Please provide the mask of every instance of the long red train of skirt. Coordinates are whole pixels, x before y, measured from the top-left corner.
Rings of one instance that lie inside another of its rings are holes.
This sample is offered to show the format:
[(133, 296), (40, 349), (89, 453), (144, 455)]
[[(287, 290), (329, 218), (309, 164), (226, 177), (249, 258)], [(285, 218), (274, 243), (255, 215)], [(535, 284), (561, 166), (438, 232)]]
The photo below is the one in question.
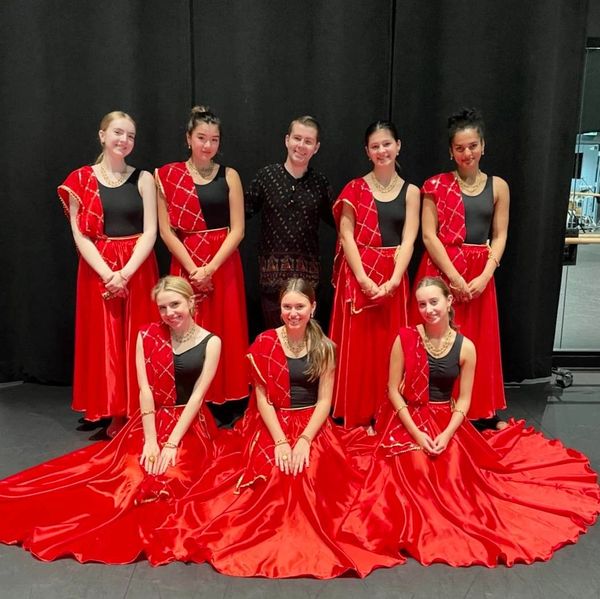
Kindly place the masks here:
[[(470, 419), (490, 418), (499, 410), (505, 409), (506, 405), (503, 380), (499, 325), (495, 283), (492, 277), (480, 297), (467, 302), (454, 302), (455, 321), (460, 327), (460, 332), (475, 344), (477, 359), (473, 385), (471, 403), (468, 415)], [(484, 245), (463, 245), (462, 249), (466, 259), (467, 266), (464, 278), (467, 282), (480, 275), (484, 269), (489, 255), (489, 248)], [(448, 282), (426, 252), (420, 264), (415, 280), (417, 284), (424, 276), (436, 276), (441, 277)], [(409, 306), (409, 324), (414, 325), (422, 322), (413, 293)]]
[[(177, 463), (160, 476), (147, 475), (139, 463), (144, 440), (141, 416), (134, 417), (111, 442), (100, 442), (31, 468), (0, 481), (0, 512), (4, 516), (0, 521), (0, 542), (21, 545), (41, 560), (48, 561), (70, 556), (81, 562), (98, 562), (108, 564), (124, 564), (134, 562), (139, 556), (162, 552), (162, 547), (154, 548), (154, 531), (173, 510), (174, 501), (185, 493), (193, 483), (200, 481), (208, 487), (238, 472), (232, 465), (239, 463), (239, 453), (235, 453), (237, 445), (229, 432), (217, 430), (209, 411), (203, 408), (203, 419), (196, 419), (182, 440), (177, 455)], [(159, 443), (166, 441), (180, 414), (182, 407), (159, 408), (156, 413), (157, 432)], [(221, 469), (217, 474), (211, 466), (218, 460)]]
[(344, 427), (369, 426), (376, 417), (381, 404), (387, 400), (387, 381), (389, 373), (389, 359), (391, 348), (400, 328), (406, 325), (409, 288), (408, 278), (406, 273), (393, 296), (387, 298), (378, 305), (362, 309), (360, 312), (353, 312), (351, 302), (347, 301), (345, 287), (341, 281), (336, 284), (330, 328), (330, 337), (337, 345), (337, 361), (333, 400), (333, 417), (344, 417)]
[[(75, 350), (72, 409), (76, 411), (84, 412), (85, 418), (92, 421), (109, 416), (133, 416), (139, 407), (139, 388), (137, 382), (135, 359), (136, 339), (140, 327), (158, 319), (157, 307), (151, 297), (151, 291), (158, 279), (158, 270), (155, 256), (152, 252), (127, 283), (128, 297), (105, 299), (101, 296), (106, 290), (102, 280), (83, 258), (79, 259), (75, 330)], [(138, 237), (97, 239), (95, 244), (100, 254), (112, 270), (119, 270), (126, 265), (134, 250)]]
[[(231, 255), (212, 276), (213, 289), (208, 295), (198, 295), (196, 301), (195, 322), (221, 338), (222, 348), (220, 359), (216, 374), (205, 399), (215, 403), (222, 403), (229, 400), (241, 399), (248, 396), (248, 385), (246, 352), (249, 344), (243, 271), (239, 253), (236, 249)], [(218, 251), (228, 233), (228, 229), (217, 229), (198, 233), (192, 233), (182, 236), (182, 241), (197, 265), (207, 263)], [(181, 276), (189, 280), (188, 274), (174, 257), (171, 263), (171, 274)]]
[[(557, 440), (548, 440), (521, 421), (512, 421), (509, 427), (484, 439), (467, 420), (460, 427), (441, 456), (431, 457), (418, 449), (394, 455), (377, 450), (363, 488), (343, 525), (344, 535), (368, 548), (393, 556), (409, 554), (424, 565), (441, 562), (454, 566), (480, 565), (493, 567), (501, 563), (511, 565), (550, 559), (556, 550), (567, 544), (576, 542), (579, 535), (594, 523), (600, 510), (600, 487), (586, 457), (577, 451), (566, 448)], [(431, 404), (423, 409), (433, 437), (445, 428), (451, 415), (449, 403)]]
[[(236, 576), (259, 576), (273, 578), (309, 576), (323, 579), (335, 577), (348, 571), (365, 577), (373, 568), (403, 563), (404, 558), (383, 556), (366, 550), (359, 544), (339, 541), (336, 536), (337, 529), (360, 487), (362, 477), (344, 452), (335, 425), (327, 420), (311, 444), (310, 464), (306, 470), (294, 477), (280, 472), (273, 464), (274, 441), (258, 416), (244, 426), (248, 433), (243, 467), (236, 485), (223, 486), (220, 496), (198, 484), (178, 503), (176, 514), (157, 533), (165, 550), (161, 563), (175, 559), (196, 562), (208, 561), (221, 573)], [(313, 412), (313, 408), (277, 411), (284, 434), (293, 444), (304, 430)], [(215, 510), (213, 501), (223, 504), (225, 496), (230, 503), (225, 509)]]

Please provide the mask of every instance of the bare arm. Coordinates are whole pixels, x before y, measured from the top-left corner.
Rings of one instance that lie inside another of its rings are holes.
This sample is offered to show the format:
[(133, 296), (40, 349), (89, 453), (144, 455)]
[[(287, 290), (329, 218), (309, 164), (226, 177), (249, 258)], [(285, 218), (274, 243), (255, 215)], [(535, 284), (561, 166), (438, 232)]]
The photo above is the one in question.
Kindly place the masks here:
[(138, 188), (143, 201), (143, 231), (136, 244), (133, 252), (127, 263), (121, 271), (127, 281), (136, 272), (151, 252), (156, 241), (157, 221), (156, 194), (156, 188), (151, 174), (143, 170), (138, 181)]
[(76, 198), (70, 195), (69, 208), (70, 223), (75, 244), (80, 254), (85, 261), (98, 275), (104, 283), (108, 282), (112, 277), (114, 273), (106, 263), (100, 254), (96, 246), (87, 236), (83, 235), (79, 229), (77, 221), (79, 206)]
[(492, 222), (492, 237), (490, 246), (490, 255), (483, 271), (468, 284), (474, 298), (481, 294), (492, 277), (501, 260), (506, 246), (509, 216), (509, 189), (507, 183), (499, 177), (493, 177), (494, 201), (494, 210)]
[(399, 418), (404, 426), (415, 441), (422, 449), (430, 453), (435, 453), (435, 448), (433, 441), (429, 435), (419, 429), (414, 422), (410, 413), (406, 402), (399, 391), (404, 375), (404, 356), (402, 346), (398, 335), (391, 349), (388, 382), (388, 396)]
[(151, 474), (157, 474), (158, 458), (160, 451), (157, 441), (155, 418), (155, 406), (152, 394), (147, 378), (142, 337), (138, 332), (136, 343), (136, 368), (138, 384), (140, 391), (139, 397), (142, 422), (144, 434), (144, 444), (140, 459), (140, 463), (145, 470)]
[(318, 433), (330, 413), (333, 391), (335, 367), (332, 366), (320, 377), (318, 391), (318, 398), (313, 412), (302, 434), (297, 440), (293, 448), (292, 463), (292, 473), (295, 475), (303, 471), (304, 467), (309, 467), (310, 448), (312, 441)]
[(476, 360), (476, 353), (474, 345), (469, 339), (464, 338), (460, 354), (460, 380), (459, 395), (454, 405), (449, 422), (443, 432), (438, 435), (434, 441), (436, 448), (436, 453), (438, 454), (445, 450), (450, 440), (456, 431), (466, 418), (470, 407)]
[(164, 473), (169, 465), (175, 465), (178, 445), (199, 412), (206, 393), (215, 375), (219, 361), (221, 349), (221, 340), (214, 335), (207, 343), (204, 365), (186, 405), (182, 411), (176, 425), (171, 432), (167, 441), (163, 446), (158, 463), (158, 474)]
[(422, 220), (421, 224), (423, 241), (427, 251), (432, 260), (452, 284), (454, 290), (458, 290), (459, 295), (469, 297), (469, 294), (466, 282), (454, 266), (437, 234), (438, 230), (438, 221), (437, 208), (432, 195), (426, 194), (423, 200)]
[(364, 293), (371, 297), (380, 289), (367, 275), (364, 269), (356, 242), (354, 236), (354, 231), (356, 222), (355, 218), (355, 214), (350, 204), (344, 203), (342, 209), (339, 227), (339, 238), (344, 254), (346, 260)]
[(419, 227), (420, 193), (418, 188), (413, 185), (409, 185), (406, 196), (406, 215), (403, 229), (401, 245), (399, 245), (396, 252), (394, 270), (390, 280), (382, 285), (378, 293), (373, 299), (384, 295), (393, 293), (400, 284), (412, 256)]
[(230, 228), (229, 232), (221, 246), (212, 259), (206, 266), (207, 275), (211, 276), (231, 255), (238, 247), (244, 236), (245, 225), (244, 210), (244, 198), (242, 186), (240, 178), (237, 172), (233, 169), (228, 167), (226, 170), (226, 178), (229, 188)]
[(166, 200), (159, 185), (157, 193), (158, 197), (157, 205), (159, 230), (161, 238), (170, 252), (182, 266), (186, 270), (188, 274), (196, 269), (196, 266), (185, 246), (177, 236), (175, 232), (171, 227), (169, 219)]
[[(257, 385), (255, 389), (257, 402), (257, 408), (272, 438), (275, 445), (274, 452), (275, 465), (283, 472), (289, 475), (290, 469), (291, 447), (282, 429), (274, 406), (268, 402), (265, 390), (263, 386)], [(287, 456), (287, 459), (283, 460), (283, 456)]]

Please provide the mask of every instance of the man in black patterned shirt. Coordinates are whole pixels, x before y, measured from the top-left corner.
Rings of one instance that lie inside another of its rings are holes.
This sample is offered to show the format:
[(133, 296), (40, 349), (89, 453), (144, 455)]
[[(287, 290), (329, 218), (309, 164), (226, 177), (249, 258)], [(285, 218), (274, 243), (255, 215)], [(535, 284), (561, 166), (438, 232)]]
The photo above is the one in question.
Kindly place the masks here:
[(331, 213), (332, 191), (327, 178), (310, 167), (309, 162), (319, 149), (320, 126), (312, 116), (301, 116), (291, 122), (285, 140), (287, 155), (284, 164), (272, 164), (261, 169), (255, 177), (245, 195), (246, 212), (249, 217), (260, 211), (262, 216), (259, 246), (259, 282), (262, 309), (266, 328), (273, 328), (280, 325), (279, 289), (291, 277), (301, 277), (316, 287), (319, 281), (319, 222), (321, 218), (332, 225), (333, 221)]

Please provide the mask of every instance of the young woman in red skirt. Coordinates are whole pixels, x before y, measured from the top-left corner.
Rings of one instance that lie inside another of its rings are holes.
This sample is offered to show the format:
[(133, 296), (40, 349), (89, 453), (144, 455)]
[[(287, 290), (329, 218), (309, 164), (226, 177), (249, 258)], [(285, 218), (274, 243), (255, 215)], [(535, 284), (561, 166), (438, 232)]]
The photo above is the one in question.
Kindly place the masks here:
[[(455, 299), (456, 322), (462, 333), (474, 342), (478, 357), (468, 418), (473, 419), (487, 419), (482, 425), (492, 428), (501, 428), (506, 425), (496, 417), (496, 411), (506, 407), (503, 383), (496, 292), (493, 275), (501, 260), (506, 244), (509, 213), (509, 189), (505, 181), (499, 177), (485, 174), (480, 169), (480, 161), (485, 151), (484, 126), (480, 113), (471, 109), (466, 109), (451, 116), (448, 121), (450, 159), (455, 161), (456, 170), (430, 177), (423, 185), (422, 233), (426, 251), (419, 268), (416, 280), (429, 276), (442, 276), (449, 285)], [(413, 324), (419, 323), (418, 308), (412, 304), (410, 318)]]
[(108, 432), (111, 437), (137, 409), (139, 392), (135, 367), (135, 341), (140, 326), (157, 319), (156, 309), (149, 293), (159, 277), (153, 249), (156, 236), (156, 192), (151, 174), (128, 165), (124, 162), (134, 148), (136, 129), (133, 119), (123, 112), (113, 111), (101, 120), (99, 135), (102, 151), (95, 165), (82, 167), (72, 172), (58, 189), (59, 197), (70, 220), (73, 235), (80, 257), (78, 269), (73, 390), (73, 410), (84, 412), (84, 418), (90, 422), (112, 416)]
[(401, 145), (396, 128), (390, 121), (378, 121), (371, 124), (365, 132), (365, 150), (373, 168), (366, 176), (349, 181), (332, 207), (339, 232), (333, 277), (335, 293), (329, 334), (337, 346), (338, 358), (333, 399), (333, 416), (343, 418), (345, 427), (368, 426), (374, 424), (378, 407), (384, 401), (389, 351), (397, 329), (406, 324), (409, 285), (406, 270), (411, 257), (419, 220), (419, 190), (397, 175), (396, 164)]
[(476, 360), (475, 345), (454, 328), (453, 296), (440, 278), (425, 278), (417, 285), (416, 301), (423, 323), (414, 328), (402, 328), (393, 345), (390, 360), (386, 425), (380, 437), (374, 440), (376, 448), (366, 482), (343, 525), (343, 530), (351, 541), (364, 543), (366, 548), (397, 558), (409, 555), (425, 565), (441, 562), (456, 566), (514, 564), (549, 559), (558, 548), (575, 541), (595, 521), (600, 509), (600, 488), (586, 456), (565, 447), (557, 440), (548, 440), (522, 422), (512, 421), (503, 431), (479, 433), (468, 419)]
[(245, 354), (248, 344), (246, 308), (243, 275), (238, 248), (244, 234), (244, 213), (242, 185), (237, 171), (214, 162), (221, 143), (221, 120), (207, 108), (199, 106), (192, 109), (187, 128), (187, 141), (191, 154), (187, 161), (167, 164), (156, 170), (158, 190), (158, 217), (161, 237), (172, 254), (171, 274), (186, 277), (195, 289), (197, 306), (195, 316), (197, 324), (212, 331), (223, 340), (223, 350), (218, 370), (206, 400), (217, 403), (248, 397), (248, 388), (245, 367)]

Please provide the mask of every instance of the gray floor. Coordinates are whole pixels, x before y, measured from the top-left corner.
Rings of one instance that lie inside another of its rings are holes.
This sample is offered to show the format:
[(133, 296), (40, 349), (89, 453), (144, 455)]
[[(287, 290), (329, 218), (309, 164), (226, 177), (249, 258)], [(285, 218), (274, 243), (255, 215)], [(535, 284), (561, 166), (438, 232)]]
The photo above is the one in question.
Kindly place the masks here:
[[(562, 548), (550, 562), (491, 569), (476, 567), (455, 569), (444, 565), (423, 567), (411, 560), (405, 565), (393, 569), (376, 571), (364, 580), (346, 578), (329, 581), (302, 579), (279, 581), (259, 579), (237, 579), (220, 575), (205, 565), (172, 564), (155, 569), (142, 562), (127, 566), (82, 565), (68, 559), (42, 564), (20, 548), (0, 545), (0, 599), (39, 598), (110, 598), (175, 599), (203, 597), (285, 598), (318, 597), (352, 599), (356, 597), (414, 599), (492, 598), (563, 599), (600, 599), (600, 523), (574, 545)], [(69, 410), (69, 388), (31, 385), (0, 387), (0, 477), (85, 445), (88, 434), (74, 431), (77, 416)], [(597, 471), (600, 467), (600, 374), (576, 372), (574, 386), (563, 391), (545, 383), (508, 388), (510, 407), (506, 415), (523, 418), (552, 437), (559, 437), (566, 444), (585, 452)]]
[(578, 250), (576, 265), (563, 267), (554, 345), (556, 349), (571, 350), (600, 350), (600, 302), (598, 298), (600, 290), (600, 245), (579, 245)]

